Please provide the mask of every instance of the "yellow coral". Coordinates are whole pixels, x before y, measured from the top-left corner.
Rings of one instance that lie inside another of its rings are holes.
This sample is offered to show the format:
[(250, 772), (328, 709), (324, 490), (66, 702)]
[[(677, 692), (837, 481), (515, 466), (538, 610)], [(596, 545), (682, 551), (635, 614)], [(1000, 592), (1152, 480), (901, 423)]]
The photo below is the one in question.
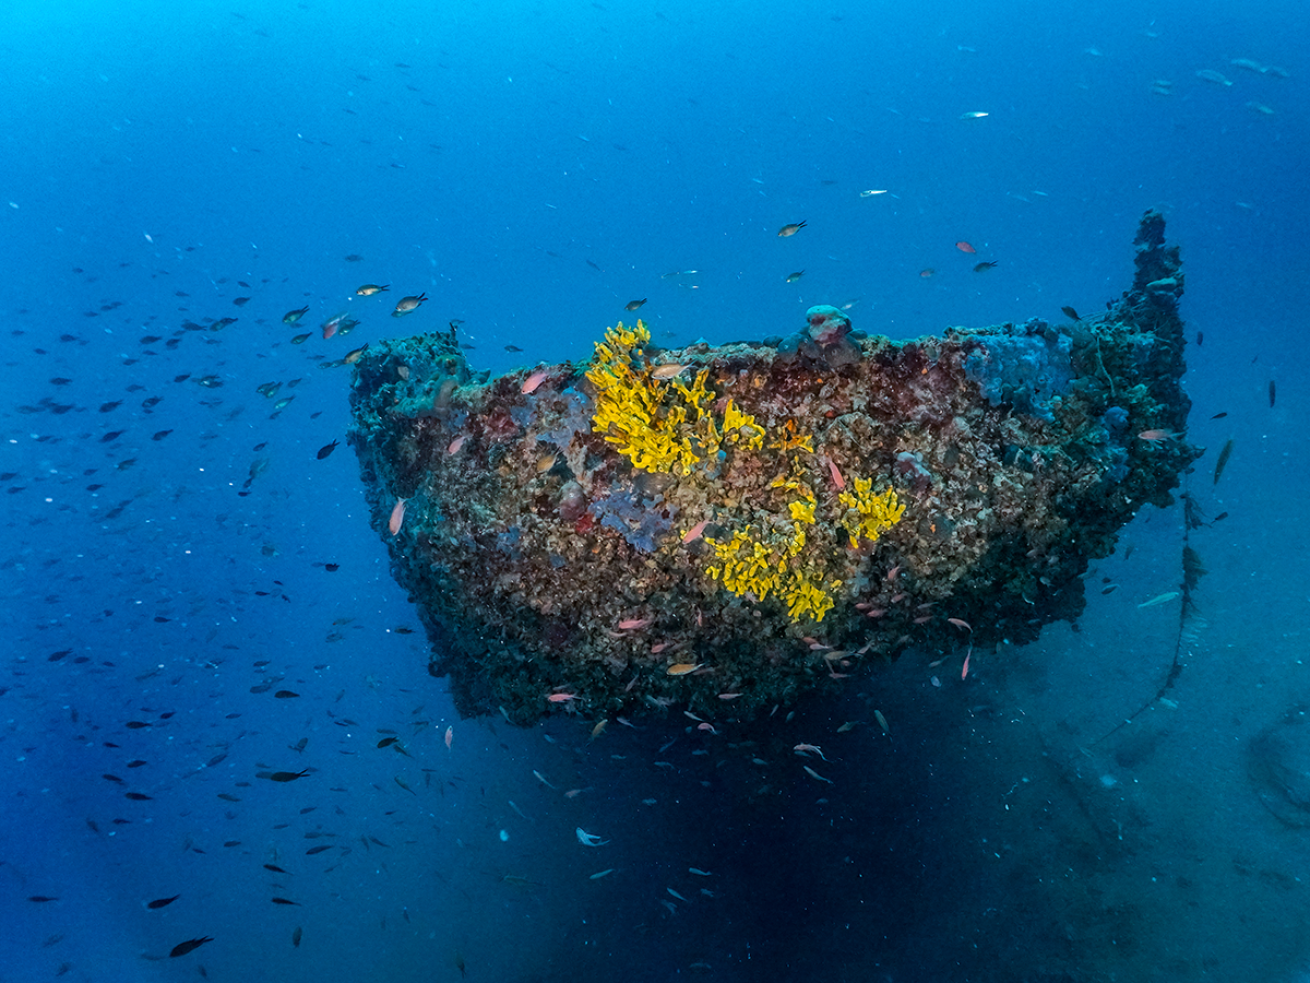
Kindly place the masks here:
[(841, 521), (842, 526), (850, 536), (851, 548), (857, 548), (861, 539), (873, 542), (884, 532), (900, 521), (906, 508), (899, 501), (894, 490), (889, 487), (885, 492), (875, 495), (871, 493), (872, 479), (854, 478), (855, 492), (843, 491), (838, 496), (840, 502), (848, 508)]

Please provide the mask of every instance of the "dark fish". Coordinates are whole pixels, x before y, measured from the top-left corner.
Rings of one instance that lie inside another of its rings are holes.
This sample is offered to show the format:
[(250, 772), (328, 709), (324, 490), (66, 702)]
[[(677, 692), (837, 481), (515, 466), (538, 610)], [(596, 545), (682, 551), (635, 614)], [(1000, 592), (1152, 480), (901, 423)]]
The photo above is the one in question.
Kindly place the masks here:
[(325, 851), (331, 849), (331, 845), (317, 845), (306, 850), (306, 855), (314, 855)]
[[(368, 348), (368, 342), (364, 345), (347, 353), (340, 361), (344, 364), (355, 364)], [(343, 330), (343, 334), (346, 332)]]
[(1076, 310), (1070, 306), (1062, 306), (1061, 309), (1064, 314), (1072, 320), (1077, 321), (1081, 319)]
[(630, 301), (624, 307), (624, 311), (636, 311), (647, 302), (647, 298), (642, 298), (642, 299)]
[(1276, 396), (1276, 384), (1274, 380), (1270, 380), (1268, 384), (1268, 392), (1269, 404), (1272, 409), (1275, 406)]
[(167, 429), (155, 433), (152, 437), (152, 441), (158, 441), (163, 439), (172, 433), (173, 429)]
[(147, 765), (147, 761), (139, 759), (135, 759), (129, 762), (126, 767), (131, 768), (135, 768)]
[(104, 413), (109, 412), (117, 408), (122, 402), (122, 400), (118, 400), (110, 402), (102, 404), (99, 408), (99, 412)]
[(134, 721), (125, 722), (125, 727), (129, 729), (138, 729), (150, 727), (151, 726), (148, 722)]
[(1215, 420), (1224, 418), (1229, 414), (1225, 411), (1213, 415), (1210, 419)]
[(1227, 518), (1229, 513), (1225, 511), (1220, 513), (1214, 517), (1210, 524), (1213, 525)]
[(145, 906), (149, 909), (160, 909), (170, 904), (180, 898), (180, 894), (171, 897), (156, 899), (148, 902)]
[(271, 864), (264, 864), (263, 866), (267, 869), (271, 871), (283, 874), (289, 874), (289, 872), (278, 866)]
[(519, 353), (524, 350), (514, 345), (505, 345), (504, 348), (507, 352), (515, 353)]
[(974, 272), (982, 272), (998, 266), (998, 262), (994, 261), (984, 261), (976, 264), (973, 268)]
[(311, 333), (306, 333), (295, 336), (290, 340), (292, 344), (302, 344), (311, 337)]
[(117, 776), (107, 773), (102, 775), (103, 778), (117, 784), (125, 784), (124, 780)]
[(297, 925), (292, 934), (292, 939), (293, 947), (299, 948), (303, 936), (303, 932), (301, 927)]
[(276, 782), (289, 782), (307, 776), (310, 770), (306, 769), (299, 772), (290, 772), (282, 771), (270, 773), (260, 773), (257, 777), (265, 777)]
[(279, 897), (274, 897), (270, 900), (275, 904), (300, 906), (300, 904), (291, 900)]
[(595, 262), (587, 258), (585, 261), (590, 267), (600, 272), (604, 272)]
[(213, 937), (204, 937), (188, 940), (177, 945), (170, 952), (170, 957), (179, 957), (187, 954), (204, 944), (208, 942), (213, 941)]
[(392, 313), (392, 317), (401, 317), (415, 310), (424, 302), (428, 299), (425, 292), (418, 295), (413, 295), (404, 297), (397, 303), (395, 308)]
[(1232, 453), (1234, 446), (1234, 439), (1230, 438), (1225, 444), (1221, 450), (1217, 460), (1213, 478), (1213, 484), (1217, 484)]
[(29, 901), (37, 903), (44, 903), (58, 901), (59, 897), (37, 895), (27, 897)]
[(242, 307), (252, 299), (249, 297), (238, 297), (233, 299), (233, 304), (236, 306)]
[(1203, 345), (1204, 335), (1202, 331), (1198, 331), (1196, 335), (1196, 344), (1199, 348)]
[(777, 234), (780, 237), (789, 237), (794, 235), (801, 229), (805, 227), (807, 223), (804, 221), (797, 223), (789, 223), (780, 228)]
[(364, 259), (361, 255), (355, 254), (350, 254), (346, 256), (345, 255), (344, 260), (348, 262), (360, 262)]
[(310, 310), (309, 306), (287, 312), (283, 317), (281, 321), (285, 324), (293, 324), (306, 314)]
[(274, 697), (280, 699), (298, 698), (300, 694), (289, 690), (279, 690), (274, 693)]
[(387, 737), (377, 743), (377, 748), (382, 749), (398, 742), (398, 737)]
[(142, 793), (134, 792), (126, 792), (125, 797), (134, 801), (146, 801), (153, 800), (151, 796)]
[(328, 572), (337, 572), (340, 568), (340, 564), (334, 563), (324, 563), (324, 569)]
[(799, 270), (786, 275), (785, 282), (790, 283), (796, 282), (804, 276), (805, 270)]
[(101, 437), (101, 442), (104, 443), (110, 442), (121, 436), (126, 431), (122, 430), (117, 431), (112, 431), (105, 434)]

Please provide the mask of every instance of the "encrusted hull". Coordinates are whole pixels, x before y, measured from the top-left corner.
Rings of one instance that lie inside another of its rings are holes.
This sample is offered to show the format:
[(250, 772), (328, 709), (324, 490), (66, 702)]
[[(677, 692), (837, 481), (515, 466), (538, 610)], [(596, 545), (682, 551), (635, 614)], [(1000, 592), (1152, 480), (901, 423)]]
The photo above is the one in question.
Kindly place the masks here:
[[(612, 330), (590, 365), (563, 364), (486, 379), (471, 374), (452, 332), (375, 345), (355, 363), (352, 434), (374, 519), (431, 637), (433, 671), (451, 676), (456, 701), (465, 714), (501, 711), (521, 723), (563, 708), (598, 716), (678, 703), (701, 716), (748, 716), (912, 646), (950, 648), (1032, 640), (1048, 621), (1079, 616), (1088, 561), (1111, 553), (1118, 531), (1144, 503), (1167, 505), (1180, 473), (1199, 453), (1181, 438), (1189, 404), (1179, 384), (1184, 368), (1178, 249), (1164, 246), (1162, 218), (1152, 211), (1141, 222), (1134, 286), (1103, 314), (1055, 325), (1038, 320), (899, 342), (834, 331), (832, 320), (788, 340), (655, 351), (637, 329)], [(407, 500), (399, 532), (388, 532), (396, 500)]]

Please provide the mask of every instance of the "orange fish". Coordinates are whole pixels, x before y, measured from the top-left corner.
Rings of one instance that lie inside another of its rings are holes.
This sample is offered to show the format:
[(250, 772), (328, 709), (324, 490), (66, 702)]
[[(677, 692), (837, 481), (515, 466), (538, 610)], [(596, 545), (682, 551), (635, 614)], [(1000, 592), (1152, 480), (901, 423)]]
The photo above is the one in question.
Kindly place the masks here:
[(445, 732), (445, 744), (448, 750), (452, 749), (453, 739), (453, 726), (448, 726)]
[(548, 374), (548, 370), (543, 369), (535, 372), (528, 376), (521, 388), (521, 394), (531, 394), (539, 387), (546, 378)]
[(680, 663), (669, 666), (666, 671), (667, 674), (673, 676), (679, 676), (691, 673), (702, 666), (703, 664)]
[(967, 254), (972, 254), (976, 253), (976, 249), (967, 241), (962, 240), (955, 243), (956, 248)]
[(391, 513), (388, 526), (390, 534), (394, 536), (398, 533), (402, 525), (405, 513), (405, 507), (406, 499), (398, 498), (396, 503)]

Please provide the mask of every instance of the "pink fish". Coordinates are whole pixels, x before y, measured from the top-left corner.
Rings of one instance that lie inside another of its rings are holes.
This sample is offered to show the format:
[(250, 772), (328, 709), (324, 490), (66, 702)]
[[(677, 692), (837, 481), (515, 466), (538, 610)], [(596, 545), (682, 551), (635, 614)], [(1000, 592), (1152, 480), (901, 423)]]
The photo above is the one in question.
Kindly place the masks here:
[(683, 535), (682, 540), (683, 544), (688, 544), (700, 538), (702, 535), (710, 520), (707, 518), (700, 521)]
[(967, 678), (972, 650), (971, 645), (963, 663), (961, 677), (962, 681)]
[(619, 630), (639, 630), (648, 626), (651, 624), (651, 619), (626, 619), (620, 621), (617, 626)]
[(465, 442), (468, 436), (463, 434), (451, 441), (447, 449), (447, 454), (452, 455), (458, 452)]
[(547, 696), (548, 701), (554, 703), (563, 703), (573, 700), (577, 698), (576, 694), (566, 693), (553, 693)]
[(531, 394), (539, 387), (546, 378), (549, 370), (543, 369), (532, 373), (524, 382), (521, 388), (521, 393), (526, 394)]
[(453, 739), (453, 726), (448, 726), (445, 733), (445, 744), (448, 750), (452, 749)]
[(952, 617), (945, 619), (951, 624), (959, 628), (966, 630), (971, 631), (971, 627), (969, 623), (962, 619)]
[(844, 490), (846, 486), (845, 480), (834, 461), (830, 459), (828, 462), (832, 478), (835, 485), (838, 490)]
[(401, 528), (404, 519), (406, 499), (398, 498), (390, 516), (388, 527), (391, 535), (395, 536)]
[(334, 336), (338, 331), (346, 319), (346, 314), (342, 313), (326, 321), (322, 326), (322, 337), (326, 340)]

